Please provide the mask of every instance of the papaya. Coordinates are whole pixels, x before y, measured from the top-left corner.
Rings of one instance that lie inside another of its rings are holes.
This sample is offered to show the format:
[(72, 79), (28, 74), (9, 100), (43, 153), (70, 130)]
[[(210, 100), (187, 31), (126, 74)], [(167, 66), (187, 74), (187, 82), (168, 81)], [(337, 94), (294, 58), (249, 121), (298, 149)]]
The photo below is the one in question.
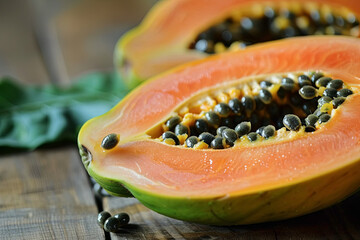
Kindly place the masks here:
[(116, 196), (135, 197), (147, 207), (166, 216), (192, 222), (217, 225), (237, 225), (279, 220), (298, 216), (325, 208), (340, 201), (360, 188), (360, 121), (360, 39), (341, 36), (311, 36), (285, 39), (256, 45), (241, 51), (227, 52), (182, 65), (149, 80), (135, 89), (107, 113), (86, 122), (79, 132), (78, 145), (83, 164), (88, 172), (106, 191)]
[(287, 1), (277, 0), (179, 0), (164, 0), (155, 5), (139, 26), (124, 35), (118, 42), (115, 48), (114, 60), (116, 67), (129, 87), (133, 87), (150, 77), (160, 73), (182, 63), (206, 57), (210, 54), (222, 52), (228, 50), (237, 50), (254, 44), (288, 37), (314, 35), (346, 35), (359, 37), (360, 2), (352, 0), (307, 0), (303, 1), (297, 0)]

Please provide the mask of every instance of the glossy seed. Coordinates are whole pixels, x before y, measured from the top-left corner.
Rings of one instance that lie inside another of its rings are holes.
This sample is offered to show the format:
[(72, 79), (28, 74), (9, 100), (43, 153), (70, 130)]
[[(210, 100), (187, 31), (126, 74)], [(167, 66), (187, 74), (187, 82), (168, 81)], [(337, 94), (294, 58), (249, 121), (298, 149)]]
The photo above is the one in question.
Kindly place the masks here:
[(119, 135), (114, 133), (112, 133), (104, 137), (103, 141), (102, 139), (101, 147), (104, 149), (108, 150), (113, 148), (118, 144), (119, 140)]
[(192, 148), (198, 143), (198, 138), (196, 136), (192, 136), (188, 138), (187, 138), (185, 142), (187, 147)]
[(228, 104), (224, 103), (220, 103), (218, 104), (214, 107), (214, 111), (221, 117), (226, 117), (230, 114), (231, 110), (231, 109)]
[(293, 79), (286, 77), (281, 80), (281, 85), (284, 89), (288, 91), (292, 90), (295, 86), (295, 81)]
[(269, 81), (265, 80), (260, 82), (260, 87), (263, 88), (267, 88), (272, 86), (273, 84)]
[(245, 110), (250, 111), (254, 110), (255, 106), (255, 102), (253, 98), (249, 96), (245, 96), (241, 98), (241, 102), (243, 107), (244, 107)]
[(97, 217), (97, 221), (98, 225), (102, 228), (104, 227), (104, 224), (107, 219), (111, 217), (111, 214), (110, 213), (106, 211), (103, 211), (99, 213)]
[(263, 129), (266, 127), (264, 126), (261, 127), (256, 130), (256, 133), (262, 136)]
[(251, 123), (247, 121), (246, 122), (242, 122), (235, 127), (235, 131), (239, 137), (240, 137), (247, 134), (251, 131)]
[(327, 96), (331, 98), (333, 98), (337, 97), (337, 90), (333, 88), (326, 88), (323, 93), (323, 96)]
[(323, 77), (323, 74), (319, 72), (317, 72), (311, 75), (311, 80), (313, 84), (314, 85), (315, 85), (316, 81), (317, 80), (322, 77)]
[(176, 124), (175, 131), (175, 135), (181, 135), (185, 134), (189, 135), (189, 128), (186, 126), (182, 124), (178, 124), (177, 126)]
[(301, 105), (303, 101), (303, 99), (299, 94), (298, 92), (295, 93), (290, 95), (290, 103), (297, 107)]
[(216, 130), (216, 134), (219, 136), (222, 136), (222, 132), (226, 129), (230, 128), (226, 126), (222, 126), (220, 127)]
[(206, 119), (209, 124), (214, 125), (219, 125), (220, 123), (220, 118), (214, 111), (210, 111), (206, 113), (205, 116)]
[(286, 128), (290, 130), (296, 131), (299, 130), (299, 129), (301, 125), (301, 121), (299, 117), (293, 114), (286, 114), (283, 119), (283, 123)]
[(130, 219), (129, 215), (126, 213), (120, 213), (115, 215), (112, 217), (119, 219), (122, 225), (123, 226), (127, 225), (129, 223)]
[(236, 132), (232, 129), (226, 129), (222, 132), (222, 136), (225, 140), (228, 145), (233, 146), (235, 141), (238, 139), (238, 136)]
[(343, 88), (345, 89), (342, 89), (337, 92), (337, 96), (340, 97), (346, 97), (353, 94), (353, 91), (349, 89)]
[(332, 101), (332, 98), (327, 96), (324, 96), (319, 99), (318, 100), (318, 107), (320, 107), (326, 103), (328, 103)]
[(250, 132), (247, 136), (248, 139), (252, 142), (256, 141), (258, 138), (258, 134), (255, 132)]
[(311, 80), (307, 75), (300, 75), (298, 78), (298, 83), (300, 87), (302, 87), (306, 85), (312, 85)]
[(222, 149), (224, 148), (223, 139), (222, 137), (216, 137), (211, 143), (211, 145), (210, 143), (211, 148), (216, 149)]
[(256, 107), (255, 109), (258, 111), (259, 111), (265, 108), (265, 106), (264, 102), (260, 99), (259, 95), (255, 95), (257, 96), (254, 96), (254, 99)]
[(315, 126), (310, 125), (305, 127), (305, 132), (314, 132), (316, 130)]
[(210, 146), (211, 143), (214, 138), (215, 138), (214, 135), (213, 135), (208, 132), (203, 132), (205, 133), (201, 133), (199, 136), (199, 140), (204, 142)]
[(239, 99), (235, 98), (233, 99), (231, 99), (228, 104), (228, 105), (233, 112), (237, 114), (241, 113), (243, 108), (242, 105), (242, 104)]
[(305, 122), (306, 126), (315, 126), (316, 122), (318, 121), (318, 117), (314, 114), (312, 114), (308, 115), (305, 119)]
[(313, 115), (317, 116), (318, 118), (325, 113), (323, 112), (319, 109), (316, 109), (313, 113)]
[(323, 87), (327, 86), (327, 85), (332, 79), (329, 77), (322, 77), (317, 80), (316, 81), (315, 85), (319, 88), (319, 87)]
[(262, 134), (261, 135), (266, 139), (267, 139), (275, 135), (275, 131), (276, 131), (275, 127), (273, 125), (269, 125), (265, 127), (264, 127), (262, 131)]
[(123, 226), (122, 221), (120, 219), (113, 217), (111, 217), (107, 219), (104, 224), (104, 230), (108, 232), (118, 232), (120, 231), (122, 226)]
[(328, 122), (330, 120), (331, 116), (330, 115), (325, 113), (326, 114), (324, 114), (320, 116), (318, 122), (319, 120), (320, 125), (322, 123)]
[(180, 142), (178, 138), (174, 133), (170, 131), (167, 131), (163, 133), (162, 136), (163, 140), (169, 139), (173, 139), (175, 143), (175, 145), (179, 145), (180, 143)]
[(314, 99), (312, 98), (316, 97), (317, 91), (313, 86), (310, 86), (306, 85), (308, 86), (303, 86), (299, 91), (299, 95), (303, 98), (308, 100), (309, 99)]
[(262, 88), (259, 92), (259, 97), (263, 103), (268, 104), (272, 101), (272, 95), (269, 90), (268, 90), (264, 88)]
[(346, 98), (344, 97), (338, 97), (334, 99), (333, 102), (333, 106), (335, 109), (345, 102)]
[(167, 126), (170, 131), (173, 131), (176, 125), (180, 123), (181, 121), (180, 117), (179, 116), (176, 116), (172, 117), (166, 121), (165, 125)]
[(203, 132), (207, 132), (209, 129), (208, 123), (203, 119), (197, 119), (195, 122), (195, 128), (197, 133), (200, 134)]
[(334, 79), (336, 80), (331, 80), (327, 85), (326, 87), (331, 88), (333, 88), (337, 90), (341, 89), (343, 86), (343, 81), (339, 79)]

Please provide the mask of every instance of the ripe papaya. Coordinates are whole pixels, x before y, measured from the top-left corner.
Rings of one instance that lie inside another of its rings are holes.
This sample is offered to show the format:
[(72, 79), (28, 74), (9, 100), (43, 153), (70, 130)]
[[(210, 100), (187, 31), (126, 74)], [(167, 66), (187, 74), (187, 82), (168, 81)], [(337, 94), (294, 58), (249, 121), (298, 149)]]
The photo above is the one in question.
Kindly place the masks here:
[(304, 1), (294, 0), (290, 1), (274, 0), (170, 0), (162, 1), (155, 5), (140, 25), (123, 36), (119, 41), (115, 49), (114, 62), (128, 86), (133, 87), (148, 78), (178, 65), (189, 61), (203, 58), (213, 53), (218, 53), (227, 50), (237, 50), (249, 45), (288, 37), (325, 34), (326, 35), (347, 35), (359, 37), (360, 2), (352, 0), (318, 0)]
[(242, 51), (228, 52), (186, 64), (154, 78), (139, 86), (107, 113), (88, 121), (81, 129), (78, 138), (78, 144), (84, 165), (90, 175), (105, 189), (112, 194), (127, 197), (134, 196), (147, 207), (162, 214), (178, 219), (206, 224), (225, 225), (246, 224), (285, 219), (313, 212), (339, 202), (360, 187), (360, 86), (360, 39), (340, 36), (320, 36), (316, 37), (292, 38), (260, 44)]

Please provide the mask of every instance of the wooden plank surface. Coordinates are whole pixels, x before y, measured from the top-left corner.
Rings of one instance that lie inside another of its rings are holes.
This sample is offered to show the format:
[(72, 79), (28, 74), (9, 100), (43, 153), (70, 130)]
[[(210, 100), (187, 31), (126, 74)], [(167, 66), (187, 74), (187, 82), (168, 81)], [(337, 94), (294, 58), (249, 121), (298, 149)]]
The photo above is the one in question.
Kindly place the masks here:
[[(82, 165), (75, 145), (63, 147), (37, 150), (33, 152), (12, 154), (0, 157), (0, 238), (9, 239), (360, 239), (360, 206), (360, 193), (330, 208), (298, 218), (277, 222), (244, 226), (222, 227), (200, 225), (172, 219), (153, 212), (134, 199), (125, 199), (114, 197), (105, 197), (100, 200), (99, 210), (104, 209), (112, 213), (125, 212), (129, 213), (131, 220), (129, 226), (122, 232), (115, 234), (106, 234), (95, 224), (98, 210), (88, 177)], [(54, 4), (44, 0), (31, 0), (26, 3), (20, 0), (13, 1), (0, 1), (0, 32), (8, 34), (0, 36), (0, 75), (13, 75), (25, 83), (44, 83), (52, 81), (63, 84), (88, 71), (113, 68), (112, 56), (115, 43), (124, 32), (138, 23), (155, 0), (118, 1), (114, 0), (99, 1), (95, 0), (58, 1)]]

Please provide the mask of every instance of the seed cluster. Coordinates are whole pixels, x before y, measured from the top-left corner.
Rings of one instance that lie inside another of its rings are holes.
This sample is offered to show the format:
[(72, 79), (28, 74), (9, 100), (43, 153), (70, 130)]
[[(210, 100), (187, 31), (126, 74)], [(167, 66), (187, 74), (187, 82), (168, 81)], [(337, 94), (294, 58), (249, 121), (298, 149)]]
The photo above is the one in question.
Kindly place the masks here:
[(282, 129), (289, 131), (296, 131), (313, 132), (322, 124), (330, 120), (332, 111), (340, 106), (353, 91), (345, 86), (344, 82), (339, 79), (333, 79), (319, 72), (292, 74), (280, 76), (271, 76), (265, 79), (258, 80), (229, 89), (224, 90), (225, 92), (218, 92), (213, 96), (200, 101), (199, 106), (192, 109), (203, 109), (200, 113), (190, 110), (186, 113), (170, 117), (163, 125), (163, 131), (160, 140), (171, 145), (182, 145), (189, 148), (203, 148), (222, 149), (231, 147), (240, 142), (245, 141), (253, 142), (259, 140), (266, 140), (276, 136), (277, 130)]
[(332, 9), (326, 5), (317, 5), (296, 4), (293, 6), (281, 7), (259, 6), (255, 6), (252, 12), (248, 13), (235, 12), (222, 22), (212, 26), (199, 34), (194, 41), (190, 44), (189, 48), (210, 54), (222, 52), (229, 48), (232, 49), (239, 49), (257, 43), (297, 36), (316, 35), (340, 35), (357, 36), (359, 33), (359, 20), (354, 14), (349, 11), (340, 11), (337, 9)]
[(109, 232), (116, 232), (114, 233), (121, 231), (125, 225), (126, 226), (129, 223), (130, 219), (129, 215), (126, 213), (120, 213), (113, 216), (108, 212), (107, 211), (103, 211), (98, 214), (97, 221), (98, 225), (106, 231)]

